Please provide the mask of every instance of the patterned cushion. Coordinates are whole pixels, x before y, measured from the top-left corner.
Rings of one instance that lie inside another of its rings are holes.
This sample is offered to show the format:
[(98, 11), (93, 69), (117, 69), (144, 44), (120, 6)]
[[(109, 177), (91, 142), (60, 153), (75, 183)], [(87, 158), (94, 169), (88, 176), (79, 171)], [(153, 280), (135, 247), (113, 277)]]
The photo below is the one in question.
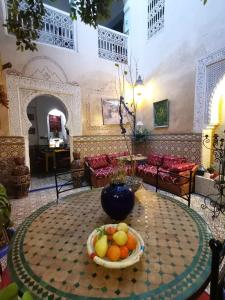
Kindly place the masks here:
[(162, 181), (170, 183), (178, 183), (180, 178), (179, 176), (174, 175), (170, 173), (168, 172), (170, 171), (164, 170), (164, 172), (162, 172), (162, 168), (160, 173), (159, 171), (159, 177), (160, 177)]
[(170, 167), (170, 171), (175, 173), (184, 172), (182, 171), (192, 170), (192, 169), (195, 165), (195, 163), (182, 163), (180, 164), (175, 164)]
[(157, 175), (157, 167), (155, 166), (145, 165), (146, 167), (142, 170), (144, 171), (142, 171), (144, 175), (148, 175), (155, 176)]
[(107, 160), (107, 156), (105, 155), (99, 155), (101, 156), (90, 157), (86, 158), (87, 162), (89, 163), (90, 167), (94, 169), (98, 169), (106, 167), (110, 166), (109, 165), (109, 164)]
[(118, 160), (116, 158), (123, 156), (125, 156), (124, 152), (117, 152), (119, 153), (115, 153), (109, 154), (107, 156), (107, 161), (108, 161), (110, 165), (115, 166), (119, 165), (118, 164)]
[(93, 174), (98, 178), (103, 178), (111, 176), (113, 174), (114, 170), (111, 166), (108, 166), (108, 167), (96, 169)]
[(139, 164), (141, 165), (137, 165), (137, 173), (142, 174), (144, 174), (144, 169), (149, 165), (145, 164)]
[(163, 158), (163, 163), (162, 167), (165, 169), (169, 169), (175, 164), (179, 164), (185, 162), (186, 162), (186, 158), (182, 157), (180, 157), (169, 155), (165, 155)]
[(163, 156), (161, 155), (154, 154), (150, 154), (148, 157), (148, 164), (150, 165), (157, 166), (161, 166), (163, 161)]

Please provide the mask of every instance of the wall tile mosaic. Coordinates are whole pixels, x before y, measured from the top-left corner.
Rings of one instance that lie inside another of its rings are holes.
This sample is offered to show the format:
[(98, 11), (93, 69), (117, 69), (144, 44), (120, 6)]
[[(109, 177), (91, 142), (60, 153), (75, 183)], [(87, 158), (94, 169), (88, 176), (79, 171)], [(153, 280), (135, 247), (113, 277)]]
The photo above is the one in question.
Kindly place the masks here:
[(146, 143), (138, 144), (135, 145), (135, 152), (138, 153), (147, 154), (151, 152), (162, 154), (171, 154), (186, 157), (188, 161), (199, 163), (201, 162), (201, 150), (202, 146), (201, 142), (202, 136), (201, 134), (160, 134), (156, 135), (151, 135)]
[(23, 137), (11, 136), (0, 136), (0, 158), (4, 158), (19, 157), (17, 156), (24, 157), (25, 155), (25, 148), (24, 139)]
[[(127, 148), (126, 143), (124, 139), (121, 135), (102, 136), (77, 136), (73, 137), (73, 147), (74, 151), (79, 151), (81, 155), (81, 159), (87, 156), (93, 156), (97, 154), (111, 153), (118, 152), (127, 151)], [(131, 141), (129, 138), (128, 142), (128, 146), (131, 151)]]

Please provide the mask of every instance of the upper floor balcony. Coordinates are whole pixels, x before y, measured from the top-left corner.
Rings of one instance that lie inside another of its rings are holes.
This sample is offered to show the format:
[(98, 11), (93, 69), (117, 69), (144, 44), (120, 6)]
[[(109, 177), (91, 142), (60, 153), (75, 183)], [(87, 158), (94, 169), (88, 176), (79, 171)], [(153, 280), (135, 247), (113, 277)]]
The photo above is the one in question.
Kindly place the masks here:
[[(39, 33), (39, 37), (38, 41), (44, 44), (48, 44), (77, 51), (77, 45), (79, 45), (78, 35), (76, 29), (76, 22), (72, 21), (69, 14), (53, 7), (45, 4), (46, 13), (43, 20), (43, 26)], [(95, 37), (97, 36), (93, 35), (93, 42), (98, 43), (98, 56), (101, 58), (118, 62), (123, 63), (127, 63), (127, 43), (128, 37), (127, 35), (100, 25), (97, 28), (98, 41)], [(25, 9), (22, 2), (21, 3), (21, 9)], [(85, 31), (82, 32), (82, 36), (85, 35)]]

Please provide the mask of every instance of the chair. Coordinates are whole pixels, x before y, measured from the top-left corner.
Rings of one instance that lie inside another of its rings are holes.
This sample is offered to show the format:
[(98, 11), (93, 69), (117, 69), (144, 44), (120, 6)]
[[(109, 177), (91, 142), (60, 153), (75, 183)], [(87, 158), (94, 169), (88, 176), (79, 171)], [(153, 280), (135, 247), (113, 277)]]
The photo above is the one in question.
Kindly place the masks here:
[(209, 241), (209, 245), (212, 251), (211, 276), (210, 274), (210, 295), (208, 295), (205, 291), (195, 300), (225, 300), (224, 282), (225, 280), (225, 262), (223, 262), (223, 260), (225, 256), (225, 240), (223, 243), (218, 240), (212, 239)]

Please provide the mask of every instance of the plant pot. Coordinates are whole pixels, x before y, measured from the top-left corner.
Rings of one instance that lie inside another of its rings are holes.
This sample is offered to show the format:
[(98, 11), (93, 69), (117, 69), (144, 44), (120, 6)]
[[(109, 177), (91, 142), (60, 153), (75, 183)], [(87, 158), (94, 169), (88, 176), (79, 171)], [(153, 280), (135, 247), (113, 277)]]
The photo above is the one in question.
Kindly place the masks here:
[(112, 184), (107, 186), (103, 188), (101, 195), (101, 202), (103, 210), (113, 219), (116, 220), (121, 220), (125, 219), (132, 210), (134, 206), (134, 194), (130, 188), (126, 185), (123, 183), (119, 183), (117, 184)]

